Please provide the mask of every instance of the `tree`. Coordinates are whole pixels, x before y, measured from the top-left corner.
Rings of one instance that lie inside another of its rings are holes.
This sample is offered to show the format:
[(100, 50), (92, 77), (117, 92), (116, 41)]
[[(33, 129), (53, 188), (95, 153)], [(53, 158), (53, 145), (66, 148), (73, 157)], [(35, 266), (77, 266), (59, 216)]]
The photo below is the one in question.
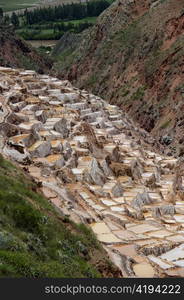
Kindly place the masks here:
[(9, 25), (10, 23), (10, 19), (9, 15), (5, 15), (3, 19), (4, 20), (4, 24)]
[(3, 10), (0, 6), (0, 18), (3, 18)]
[(16, 16), (15, 12), (13, 12), (11, 18), (11, 23), (15, 26), (13, 27), (18, 28), (19, 26), (19, 19), (17, 15)]
[(3, 10), (0, 6), (0, 23), (2, 23), (3, 19)]

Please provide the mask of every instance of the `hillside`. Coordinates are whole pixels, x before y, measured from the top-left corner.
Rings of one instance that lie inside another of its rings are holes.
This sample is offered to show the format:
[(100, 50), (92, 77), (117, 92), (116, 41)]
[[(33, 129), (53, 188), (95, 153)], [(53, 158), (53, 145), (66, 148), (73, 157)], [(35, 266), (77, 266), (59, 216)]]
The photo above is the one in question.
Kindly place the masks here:
[(36, 6), (41, 2), (38, 0), (39, 1), (35, 0), (29, 0), (25, 2), (24, 0), (1, 0), (0, 4), (0, 8), (1, 6), (5, 12), (8, 11), (12, 11), (20, 9), (24, 9), (28, 7), (32, 7), (32, 6), (34, 7)]
[(84, 277), (183, 277), (184, 241), (183, 225), (184, 221), (184, 173), (183, 160), (163, 155), (152, 150), (157, 141), (145, 131), (137, 127), (133, 121), (115, 105), (111, 105), (99, 97), (74, 87), (69, 81), (39, 74), (34, 71), (0, 67), (0, 151), (2, 155), (16, 164), (17, 169), (1, 157), (0, 166), (0, 208), (1, 212), (0, 255), (2, 274), (15, 276)]
[(59, 2), (59, 4), (75, 2), (80, 2), (77, 0), (71, 0), (73, 1), (67, 0), (51, 0), (53, 1), (45, 0), (26, 0), (28, 1), (22, 0), (1, 0), (0, 7), (2, 7), (5, 12), (11, 12), (16, 10), (17, 11), (21, 12), (25, 9), (31, 10), (35, 8), (40, 7), (51, 5), (57, 5)]
[(183, 113), (183, 90), (184, 74), (183, 70), (184, 64), (183, 58), (184, 54), (184, 4), (182, 0), (164, 0), (157, 1), (145, 0), (141, 1), (137, 0), (122, 0), (114, 3), (99, 17), (95, 26), (84, 33), (82, 42), (74, 44), (74, 50), (67, 52), (60, 52), (54, 53), (59, 57), (54, 67), (59, 77), (67, 78), (79, 87), (88, 89), (108, 100), (112, 104), (118, 105), (122, 110), (127, 112), (135, 122), (152, 134), (160, 144), (160, 149), (164, 146), (166, 154), (183, 155), (183, 144), (184, 140), (183, 129), (184, 124)]
[(48, 73), (51, 67), (51, 63), (49, 59), (45, 57), (45, 58), (37, 53), (36, 50), (29, 45), (22, 39), (17, 36), (14, 31), (11, 27), (7, 26), (0, 25), (0, 64), (1, 66), (12, 67), (17, 67), (22, 68), (33, 69), (41, 73)]
[(63, 215), (61, 211), (55, 209), (53, 205), (49, 203), (35, 182), (19, 168), (5, 159), (1, 155), (0, 158), (0, 277), (65, 277), (79, 278), (84, 277), (119, 277), (119, 271), (109, 262), (105, 253), (90, 230), (84, 225), (78, 225), (71, 221)]

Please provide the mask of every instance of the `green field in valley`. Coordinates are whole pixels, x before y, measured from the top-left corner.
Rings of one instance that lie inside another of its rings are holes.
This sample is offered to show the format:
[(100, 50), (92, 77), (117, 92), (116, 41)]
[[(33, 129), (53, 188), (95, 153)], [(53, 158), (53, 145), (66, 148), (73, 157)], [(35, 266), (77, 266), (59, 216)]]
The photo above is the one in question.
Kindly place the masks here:
[[(17, 10), (34, 7), (44, 5), (44, 6), (47, 5), (47, 1), (39, 0), (0, 0), (0, 7), (2, 7), (5, 12)], [(53, 0), (51, 3), (51, 1), (48, 1), (48, 5), (52, 5), (52, 3), (53, 2), (54, 6), (57, 2), (57, 6), (59, 4), (64, 4), (71, 3), (80, 2), (80, 0)]]
[(88, 17), (81, 19), (77, 20), (65, 21), (64, 24), (73, 23), (74, 24), (78, 24), (82, 22), (87, 22), (95, 24), (96, 22), (97, 17)]
[(19, 1), (15, 0), (0, 0), (0, 7), (2, 7), (4, 11), (9, 11), (16, 10), (20, 9), (34, 6), (36, 3), (36, 5), (40, 3), (40, 1), (34, 0), (17, 0)]
[[(52, 23), (52, 22), (46, 22), (42, 25), (35, 25), (37, 27), (31, 26), (30, 28), (28, 27), (24, 27), (24, 26), (16, 30), (17, 34), (27, 40), (50, 40), (59, 39), (62, 35), (63, 33), (61, 32), (59, 36), (59, 33), (55, 35), (55, 32), (53, 28), (46, 28), (44, 27), (50, 24), (51, 27)], [(62, 22), (60, 21), (53, 22), (55, 24), (61, 24), (61, 23), (67, 26), (67, 25), (72, 24), (75, 26), (79, 25), (82, 23), (83, 23), (87, 22), (91, 24), (95, 24), (97, 17), (86, 17), (86, 18), (78, 20), (74, 20)]]

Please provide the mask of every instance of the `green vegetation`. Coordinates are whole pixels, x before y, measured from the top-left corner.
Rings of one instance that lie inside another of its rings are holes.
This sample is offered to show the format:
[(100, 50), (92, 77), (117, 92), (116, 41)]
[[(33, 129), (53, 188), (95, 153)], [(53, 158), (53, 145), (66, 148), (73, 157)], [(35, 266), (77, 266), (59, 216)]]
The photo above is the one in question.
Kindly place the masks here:
[(22, 172), (9, 162), (5, 160), (0, 155), (0, 277), (74, 277), (100, 277), (100, 273), (90, 262), (94, 257), (94, 251), (99, 259), (102, 255), (103, 251), (97, 241), (92, 232), (84, 225), (77, 225), (67, 219), (62, 217), (48, 201), (40, 194), (35, 192), (36, 187)]
[(123, 93), (122, 92), (122, 97), (126, 97), (130, 92), (131, 91), (127, 90)]
[(18, 16), (13, 12), (11, 18), (11, 22), (14, 26), (15, 28), (19, 27), (20, 24)]
[(4, 11), (11, 11), (25, 8), (33, 6), (34, 4), (38, 4), (39, 2), (39, 0), (38, 1), (34, 0), (17, 0), (19, 1), (15, 0), (1, 0), (0, 2), (0, 6), (2, 7)]
[(120, 90), (120, 95), (121, 97), (125, 97), (130, 94), (130, 86), (128, 85), (123, 85), (121, 89)]
[(137, 100), (141, 100), (144, 96), (145, 92), (145, 88), (146, 87), (142, 86), (138, 88), (135, 93), (133, 93), (132, 97), (131, 95), (131, 100), (136, 101)]
[(35, 9), (31, 11), (25, 10), (23, 14), (21, 15), (25, 24), (26, 25), (30, 25), (37, 24), (45, 22), (54, 22), (58, 20), (68, 21), (72, 20), (83, 19), (87, 17), (95, 17), (100, 15), (110, 4), (108, 1), (104, 0), (90, 0), (90, 1), (78, 3), (74, 3), (56, 6), (43, 7), (41, 8)]
[(71, 31), (69, 32), (79, 33), (85, 29), (93, 25), (96, 21), (96, 17), (88, 17), (81, 20), (77, 20), (61, 22), (49, 22), (39, 25), (38, 24), (25, 27), (16, 30), (17, 34), (26, 40), (51, 40), (58, 39), (66, 32)]
[[(85, 2), (65, 4), (56, 6), (52, 6), (36, 8), (34, 10), (30, 10), (26, 9), (18, 14), (17, 15), (14, 11), (11, 16), (7, 15), (4, 16), (3, 22), (7, 25), (11, 23), (17, 31), (20, 36), (27, 40), (52, 40), (60, 39), (65, 32), (79, 33), (91, 26), (95, 23), (96, 17), (100, 15), (106, 8), (110, 6), (110, 2), (106, 0), (92, 0)], [(0, 18), (2, 19), (1, 15), (4, 11), (0, 11)]]
[(172, 120), (168, 120), (164, 122), (160, 127), (160, 129), (165, 129), (170, 125), (171, 121)]
[(182, 82), (182, 84), (176, 87), (175, 90), (177, 92), (183, 91), (182, 92), (183, 94), (184, 88), (184, 84)]
[(97, 77), (94, 73), (93, 76), (92, 74), (90, 78), (89, 76), (89, 78), (86, 84), (88, 84), (86, 85), (90, 87), (93, 86), (97, 81)]
[[(21, 9), (30, 8), (34, 6), (35, 8), (35, 6), (40, 4), (40, 1), (38, 0), (17, 0), (1, 0), (0, 2), (0, 6), (2, 7), (5, 12), (17, 10)], [(60, 0), (60, 3), (66, 4), (67, 3), (76, 2), (80, 2), (80, 0)]]

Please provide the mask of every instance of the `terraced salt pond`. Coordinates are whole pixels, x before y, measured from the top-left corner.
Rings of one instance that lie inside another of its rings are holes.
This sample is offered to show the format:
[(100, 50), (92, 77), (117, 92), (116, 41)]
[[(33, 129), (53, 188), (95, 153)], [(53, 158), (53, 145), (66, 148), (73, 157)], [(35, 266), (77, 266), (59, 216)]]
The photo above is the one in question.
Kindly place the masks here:
[[(184, 197), (182, 161), (152, 151), (152, 138), (145, 132), (143, 136), (140, 131), (133, 123), (118, 107), (109, 104), (100, 98), (91, 94), (86, 91), (75, 88), (67, 81), (62, 81), (46, 75), (39, 75), (32, 71), (17, 70), (0, 67), (0, 74), (1, 100), (0, 137), (1, 152), (9, 158), (15, 161), (30, 174), (39, 185), (45, 196), (65, 215), (69, 216), (73, 221), (87, 223), (103, 246), (112, 260), (120, 269), (123, 277), (150, 277), (183, 276), (184, 265)], [(9, 85), (10, 79), (13, 83)]]

